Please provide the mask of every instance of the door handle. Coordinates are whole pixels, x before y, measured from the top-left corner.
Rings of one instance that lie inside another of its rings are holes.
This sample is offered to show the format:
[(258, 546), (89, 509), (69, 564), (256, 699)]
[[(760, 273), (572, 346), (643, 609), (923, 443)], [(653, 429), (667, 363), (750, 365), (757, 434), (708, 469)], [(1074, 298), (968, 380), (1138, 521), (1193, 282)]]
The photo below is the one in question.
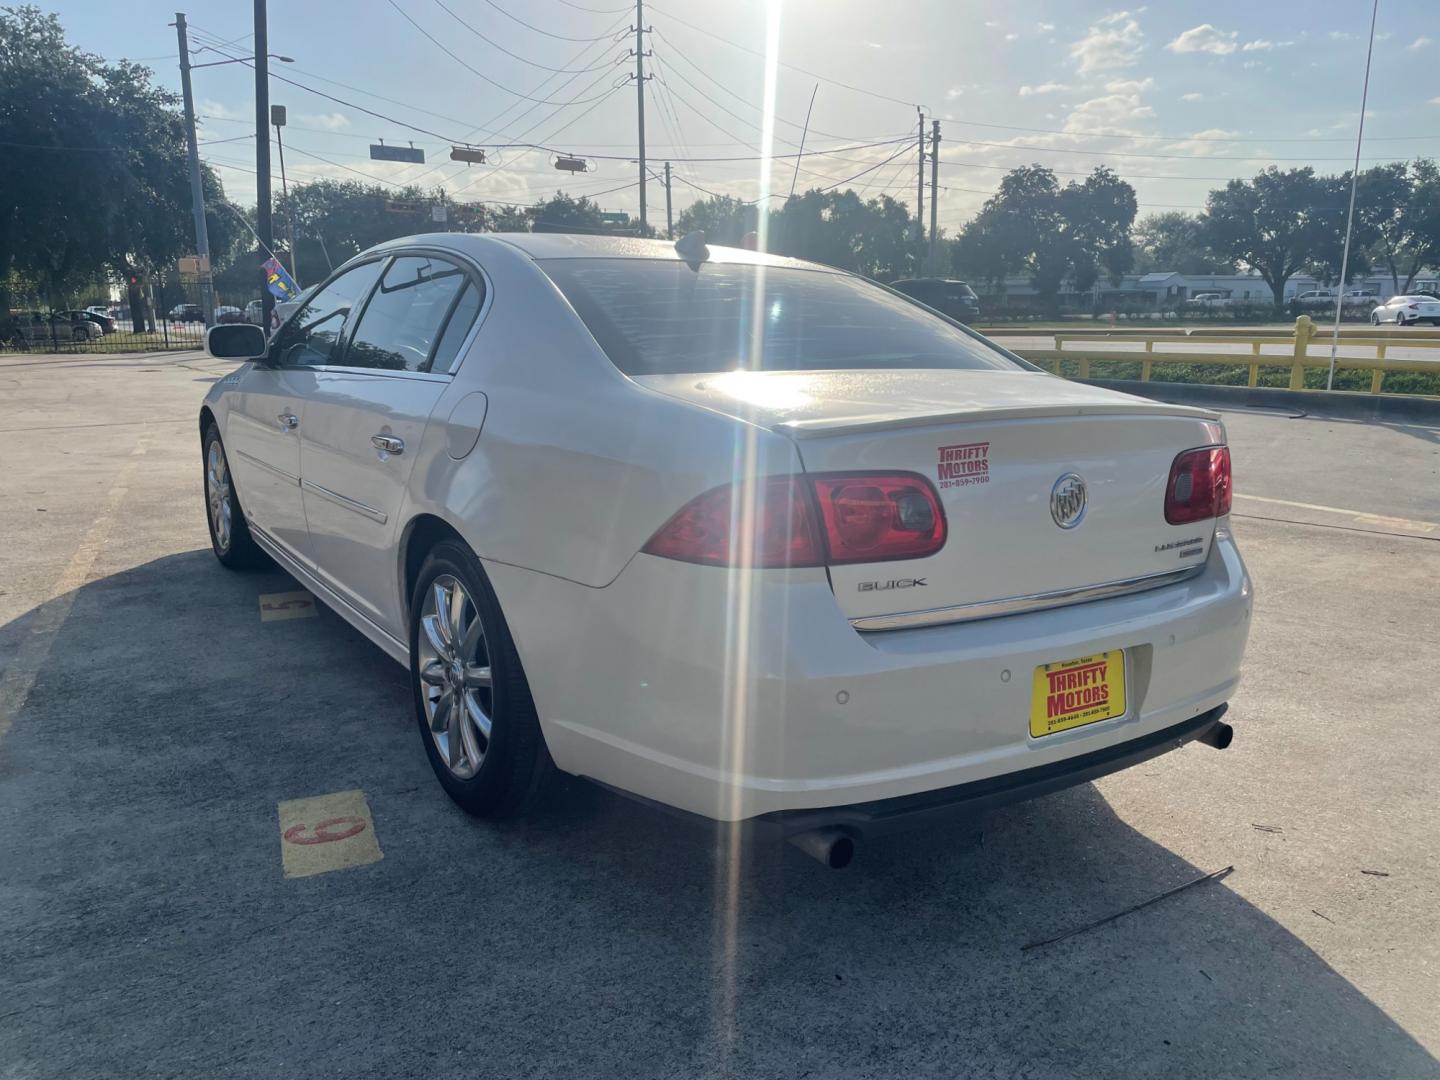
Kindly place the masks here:
[(276, 417), (282, 429), (287, 430), (294, 430), (298, 425), (299, 419), (295, 414), (289, 413), (281, 413)]
[(376, 434), (371, 437), (372, 445), (382, 451), (394, 455), (403, 453), (405, 446), (403, 440), (397, 437)]

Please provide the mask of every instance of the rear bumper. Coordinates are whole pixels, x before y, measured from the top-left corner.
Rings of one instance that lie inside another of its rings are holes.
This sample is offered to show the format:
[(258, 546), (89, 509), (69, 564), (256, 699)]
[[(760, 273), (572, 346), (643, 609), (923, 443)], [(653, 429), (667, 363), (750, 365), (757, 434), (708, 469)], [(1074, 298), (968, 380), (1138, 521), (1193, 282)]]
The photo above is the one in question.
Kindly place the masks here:
[[(770, 816), (789, 823), (866, 807), (944, 804), (1004, 789), (1007, 802), (1125, 767), (1131, 752), (1154, 746), (1154, 753), (1201, 734), (1237, 688), (1252, 603), (1250, 580), (1227, 529), (1221, 529), (1201, 573), (1176, 585), (1072, 606), (953, 625), (861, 634), (843, 617), (823, 570), (765, 571), (742, 575), (641, 555), (606, 588), (596, 589), (496, 563), (485, 563), (523, 658), (548, 748), (560, 769), (653, 801), (726, 822)], [(1127, 654), (1127, 710), (1124, 716), (1037, 738), (1029, 737), (1032, 673), (1040, 664), (1119, 649)], [(851, 828), (875, 831), (889, 812), (870, 812), (873, 822), (855, 818)], [(1090, 775), (1088, 762), (1113, 763)]]
[(1222, 704), (1192, 719), (1110, 747), (1013, 773), (912, 795), (823, 809), (777, 811), (755, 818), (756, 823), (774, 827), (786, 836), (821, 828), (838, 828), (849, 834), (868, 838), (977, 817), (1002, 806), (1017, 803), (1088, 782), (1151, 759), (1219, 730), (1228, 705)]

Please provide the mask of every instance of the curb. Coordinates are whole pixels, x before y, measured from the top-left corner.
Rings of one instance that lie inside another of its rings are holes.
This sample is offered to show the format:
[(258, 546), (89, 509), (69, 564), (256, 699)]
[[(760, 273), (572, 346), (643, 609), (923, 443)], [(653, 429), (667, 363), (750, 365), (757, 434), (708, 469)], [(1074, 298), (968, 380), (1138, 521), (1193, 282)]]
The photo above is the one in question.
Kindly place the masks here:
[(1090, 379), (1077, 381), (1094, 386), (1158, 400), (1184, 404), (1281, 409), (1307, 414), (1329, 415), (1339, 418), (1381, 421), (1416, 421), (1440, 423), (1440, 398), (1431, 397), (1334, 391), (1295, 391), (1279, 388), (1249, 387), (1128, 380)]

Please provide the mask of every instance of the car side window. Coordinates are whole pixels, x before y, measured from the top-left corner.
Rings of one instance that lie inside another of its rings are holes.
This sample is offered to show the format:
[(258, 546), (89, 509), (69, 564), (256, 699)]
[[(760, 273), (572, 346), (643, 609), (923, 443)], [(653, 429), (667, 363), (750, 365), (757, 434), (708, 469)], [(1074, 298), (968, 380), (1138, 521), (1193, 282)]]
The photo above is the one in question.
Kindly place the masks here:
[(451, 311), (433, 357), (430, 370), (442, 373), (448, 372), (453, 366), (458, 353), (477, 317), (484, 299), (484, 288), (475, 281), (468, 281)]
[(274, 353), (280, 365), (288, 367), (310, 367), (330, 364), (352, 307), (363, 298), (384, 265), (384, 260), (376, 260), (345, 271), (317, 292), (279, 331)]
[[(469, 286), (469, 277), (455, 264), (430, 256), (399, 256), (393, 261), (369, 299), (350, 338), (343, 361), (343, 366), (428, 373), (454, 303)], [(439, 370), (449, 369), (447, 361)]]

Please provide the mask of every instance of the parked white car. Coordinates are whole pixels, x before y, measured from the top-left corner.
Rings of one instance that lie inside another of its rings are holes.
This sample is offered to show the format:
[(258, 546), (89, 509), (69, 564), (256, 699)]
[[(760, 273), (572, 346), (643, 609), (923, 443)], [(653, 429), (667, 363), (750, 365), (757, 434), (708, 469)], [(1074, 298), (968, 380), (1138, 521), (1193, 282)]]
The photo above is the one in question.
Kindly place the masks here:
[(236, 568), (268, 555), (410, 672), (420, 737), (441, 785), (468, 812), (499, 815), (529, 809), (558, 770), (712, 819), (765, 821), (832, 866), (846, 862), (858, 837), (1041, 794), (1122, 768), (1195, 739), (1223, 748), (1232, 732), (1221, 718), (1239, 679), (1253, 590), (1228, 525), (1232, 483), (1225, 429), (1215, 414), (1062, 381), (899, 294), (832, 268), (736, 249), (614, 238), (446, 233), (388, 242), (341, 267), (271, 339), (246, 323), (208, 331), (212, 356), (252, 360), (217, 382), (199, 411), (212, 546), (221, 563)]
[(1390, 322), (1402, 326), (1428, 321), (1433, 325), (1440, 325), (1440, 301), (1431, 295), (1399, 295), (1391, 298), (1383, 304), (1376, 306), (1371, 313), (1371, 322), (1375, 325)]
[(1219, 292), (1203, 292), (1196, 294), (1185, 301), (1187, 307), (1211, 309), (1229, 306), (1231, 300)]

